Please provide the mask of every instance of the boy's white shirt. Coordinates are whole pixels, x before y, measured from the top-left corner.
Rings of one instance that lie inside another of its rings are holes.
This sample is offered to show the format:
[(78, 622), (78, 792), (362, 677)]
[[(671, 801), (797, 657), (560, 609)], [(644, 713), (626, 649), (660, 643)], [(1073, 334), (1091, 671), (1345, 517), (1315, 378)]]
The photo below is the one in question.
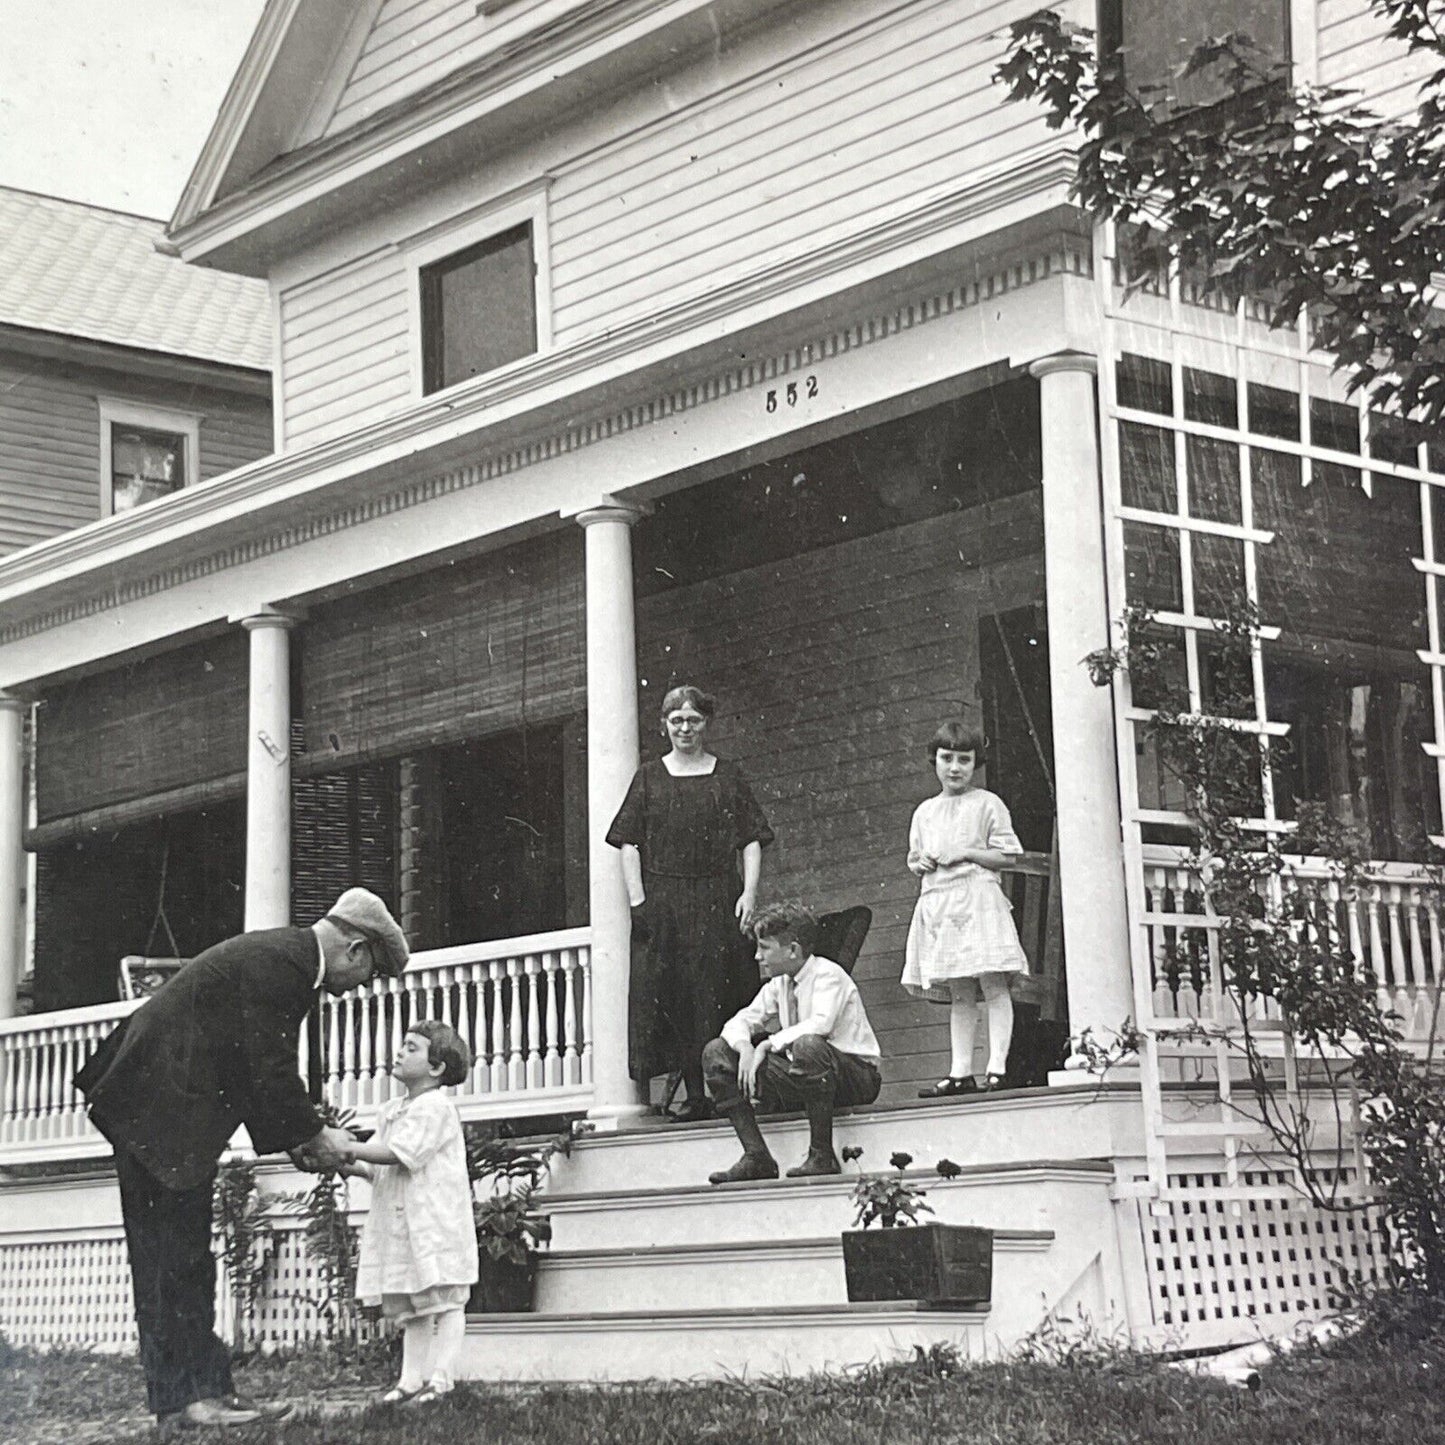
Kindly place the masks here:
[(877, 1061), (882, 1055), (854, 980), (836, 962), (813, 954), (790, 980), (796, 1002), (797, 1022), (784, 1025), (786, 976), (780, 975), (766, 981), (750, 1004), (729, 1019), (722, 1029), (722, 1039), (739, 1052), (758, 1032), (769, 1032), (775, 1052), (785, 1049), (800, 1036), (811, 1034), (822, 1037), (840, 1051)]

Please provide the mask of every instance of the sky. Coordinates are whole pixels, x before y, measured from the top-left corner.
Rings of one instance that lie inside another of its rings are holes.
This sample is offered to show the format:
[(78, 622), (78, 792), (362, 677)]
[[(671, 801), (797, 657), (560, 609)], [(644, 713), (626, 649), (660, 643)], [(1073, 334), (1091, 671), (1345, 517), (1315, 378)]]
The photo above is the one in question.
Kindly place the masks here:
[(168, 220), (195, 162), (262, 9), (264, 0), (0, 0), (0, 184), (86, 202)]

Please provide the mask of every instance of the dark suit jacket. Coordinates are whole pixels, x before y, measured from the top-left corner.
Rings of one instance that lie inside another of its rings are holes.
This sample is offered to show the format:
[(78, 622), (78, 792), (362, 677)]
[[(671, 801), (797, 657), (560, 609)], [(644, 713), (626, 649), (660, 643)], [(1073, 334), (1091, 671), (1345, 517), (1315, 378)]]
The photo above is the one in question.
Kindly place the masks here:
[(200, 953), (106, 1038), (75, 1079), (89, 1101), (92, 1121), (117, 1150), (126, 1149), (161, 1183), (176, 1190), (194, 1187), (208, 1176), (238, 1125), (245, 1124), (258, 1155), (286, 1151), (314, 1136), (323, 1125), (296, 1070), (299, 1030), (314, 1000), (319, 957), (317, 939), (310, 929), (285, 928), (239, 935)]

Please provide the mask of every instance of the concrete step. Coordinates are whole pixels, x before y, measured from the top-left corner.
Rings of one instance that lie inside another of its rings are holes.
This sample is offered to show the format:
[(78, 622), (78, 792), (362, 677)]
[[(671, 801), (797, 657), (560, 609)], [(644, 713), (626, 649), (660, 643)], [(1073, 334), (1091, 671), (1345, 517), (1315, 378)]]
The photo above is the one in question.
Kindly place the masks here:
[[(1137, 1086), (1091, 1083), (887, 1106), (874, 1106), (840, 1112), (835, 1122), (835, 1147), (855, 1145), (865, 1150), (860, 1166), (870, 1172), (885, 1170), (894, 1151), (908, 1152), (920, 1166), (930, 1168), (943, 1157), (962, 1165), (1004, 1164), (1044, 1158), (1064, 1160), (1110, 1158), (1141, 1128)], [(569, 1158), (556, 1160), (549, 1190), (566, 1194), (705, 1184), (709, 1173), (730, 1164), (739, 1152), (734, 1133), (725, 1119), (687, 1126), (646, 1118), (615, 1132), (586, 1135), (577, 1141)], [(801, 1114), (765, 1116), (761, 1122), (772, 1151), (784, 1169), (802, 1160), (807, 1148), (807, 1123)]]
[[(553, 1223), (553, 1247), (559, 1250), (633, 1249), (659, 1245), (746, 1243), (759, 1240), (811, 1238), (837, 1234), (855, 1225), (851, 1195), (855, 1179), (845, 1176), (735, 1184), (637, 1188), (576, 1194), (548, 1192), (541, 1200)], [(931, 1171), (911, 1169), (906, 1176), (927, 1189), (927, 1202), (937, 1220), (1002, 1230), (1061, 1231), (1108, 1214), (1112, 1167), (1104, 1161), (1036, 1160), (997, 1166), (970, 1166), (954, 1179), (944, 1181)]]
[(511, 1315), (469, 1316), (460, 1372), (463, 1379), (600, 1381), (772, 1376), (836, 1370), (911, 1357), (915, 1347), (926, 1350), (937, 1344), (950, 1345), (966, 1356), (981, 1357), (989, 1351), (986, 1310), (937, 1311), (905, 1303), (719, 1308), (707, 1302), (690, 1308)]
[[(743, 1308), (763, 1298), (790, 1306), (843, 1304), (847, 1296), (840, 1234), (824, 1236), (710, 1244), (681, 1244), (583, 1250), (552, 1250), (540, 1256), (535, 1308), (544, 1313), (598, 1313), (623, 1300), (631, 1310), (668, 1310), (682, 1300), (705, 1300), (715, 1308)], [(1038, 1295), (1047, 1285), (1046, 1257), (1055, 1239), (1050, 1231), (998, 1231), (994, 1237), (994, 1295)]]

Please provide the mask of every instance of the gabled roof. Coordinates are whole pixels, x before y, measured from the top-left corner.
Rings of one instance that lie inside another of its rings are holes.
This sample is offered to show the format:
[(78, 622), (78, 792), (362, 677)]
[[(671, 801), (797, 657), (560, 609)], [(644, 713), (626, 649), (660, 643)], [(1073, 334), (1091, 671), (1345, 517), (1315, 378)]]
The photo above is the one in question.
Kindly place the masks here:
[(263, 282), (194, 266), (154, 249), (166, 230), (163, 222), (0, 186), (0, 324), (265, 371), (272, 365), (272, 322), (268, 288)]

